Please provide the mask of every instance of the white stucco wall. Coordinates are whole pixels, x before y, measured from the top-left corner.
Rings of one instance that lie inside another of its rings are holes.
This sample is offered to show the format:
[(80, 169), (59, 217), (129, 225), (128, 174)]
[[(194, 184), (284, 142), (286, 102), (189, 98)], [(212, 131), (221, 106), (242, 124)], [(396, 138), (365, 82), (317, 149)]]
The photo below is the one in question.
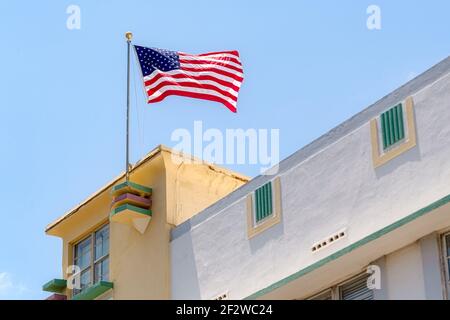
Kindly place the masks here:
[(386, 268), (383, 276), (386, 276), (387, 288), (387, 298), (391, 300), (419, 300), (426, 299), (422, 263), (422, 259), (420, 247), (418, 243), (414, 243), (409, 246), (390, 254), (386, 258)]
[[(416, 147), (377, 169), (372, 165), (369, 118), (362, 125), (311, 155), (291, 169), (280, 174), (282, 197), (282, 222), (250, 240), (247, 235), (245, 194), (217, 212), (200, 215), (188, 222), (190, 229), (184, 233), (182, 225), (171, 243), (172, 269), (172, 298), (177, 299), (208, 299), (227, 291), (231, 299), (242, 299), (288, 276), (414, 212), (445, 196), (450, 194), (450, 77), (447, 70), (447, 75), (413, 93), (417, 136), (418, 142)], [(395, 284), (410, 276), (417, 277), (418, 269), (410, 269), (406, 272), (400, 271), (409, 260), (419, 267), (420, 251), (413, 247), (388, 258), (389, 278), (393, 285), (390, 298), (415, 298), (409, 290), (395, 290)], [(316, 253), (311, 252), (311, 245), (343, 228), (347, 228), (347, 237), (327, 248)], [(385, 102), (385, 109), (407, 97), (399, 95), (390, 98)], [(420, 278), (410, 283), (412, 291), (420, 287)]]

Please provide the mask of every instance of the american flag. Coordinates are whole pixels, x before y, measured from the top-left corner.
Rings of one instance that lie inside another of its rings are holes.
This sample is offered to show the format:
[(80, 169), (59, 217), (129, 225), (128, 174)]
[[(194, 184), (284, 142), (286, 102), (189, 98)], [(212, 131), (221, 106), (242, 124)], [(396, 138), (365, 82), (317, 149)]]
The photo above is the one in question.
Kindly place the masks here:
[(239, 89), (243, 81), (243, 70), (238, 51), (227, 51), (206, 53), (197, 55), (155, 48), (144, 47), (135, 45), (134, 47), (140, 64), (146, 93), (148, 97), (148, 103), (155, 103), (161, 101), (166, 97), (170, 95), (177, 95), (220, 102), (233, 112), (237, 111), (236, 107)]

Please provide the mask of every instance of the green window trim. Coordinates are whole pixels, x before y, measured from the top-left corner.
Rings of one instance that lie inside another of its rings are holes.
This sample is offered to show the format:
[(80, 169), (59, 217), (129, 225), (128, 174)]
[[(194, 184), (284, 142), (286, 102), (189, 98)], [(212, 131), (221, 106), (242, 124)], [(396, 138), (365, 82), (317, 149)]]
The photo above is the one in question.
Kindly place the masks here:
[(381, 114), (381, 128), (383, 147), (383, 151), (405, 138), (405, 129), (403, 113), (403, 107), (402, 102)]
[(272, 186), (272, 182), (269, 182), (254, 191), (255, 198), (255, 222), (258, 223), (273, 214), (273, 199)]
[(87, 288), (83, 291), (72, 297), (72, 300), (93, 300), (114, 287), (112, 282), (104, 281), (99, 281), (99, 282)]
[(48, 292), (58, 293), (62, 293), (66, 288), (67, 284), (66, 280), (62, 279), (52, 279), (52, 280), (43, 285), (42, 290)]

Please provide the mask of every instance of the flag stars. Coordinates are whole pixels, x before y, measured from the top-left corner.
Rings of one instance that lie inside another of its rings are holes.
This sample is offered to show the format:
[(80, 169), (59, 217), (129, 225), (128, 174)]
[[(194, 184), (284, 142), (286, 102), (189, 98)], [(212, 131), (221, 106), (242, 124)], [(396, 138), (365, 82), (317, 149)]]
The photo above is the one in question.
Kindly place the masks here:
[(179, 58), (177, 52), (167, 50), (163, 50), (155, 48), (148, 48), (137, 46), (135, 46), (137, 54), (141, 67), (143, 75), (146, 76), (157, 70), (164, 72), (175, 70), (180, 68)]

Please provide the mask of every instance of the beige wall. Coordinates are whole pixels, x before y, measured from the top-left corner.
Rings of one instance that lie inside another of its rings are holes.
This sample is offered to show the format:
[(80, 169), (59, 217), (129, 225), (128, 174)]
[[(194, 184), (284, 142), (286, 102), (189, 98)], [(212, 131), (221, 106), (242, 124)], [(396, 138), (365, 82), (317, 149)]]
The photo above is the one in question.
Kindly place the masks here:
[(152, 187), (153, 191), (152, 200), (152, 218), (145, 233), (141, 234), (131, 227), (117, 223), (111, 223), (110, 244), (110, 264), (111, 280), (114, 284), (113, 299), (166, 299), (169, 295), (168, 287), (169, 275), (167, 265), (169, 261), (168, 246), (168, 228), (165, 215), (166, 209), (166, 178), (162, 156), (158, 155), (147, 165), (141, 166), (132, 173), (129, 180), (143, 185)]
[(189, 159), (183, 162), (181, 158), (173, 159), (176, 155), (164, 150), (153, 162), (151, 167), (144, 166), (134, 172), (131, 180), (153, 188), (152, 207), (153, 216), (147, 231), (142, 235), (130, 227), (114, 223), (111, 226), (111, 272), (114, 283), (114, 299), (170, 299), (170, 229), (174, 226), (179, 224), (243, 184), (245, 180), (234, 177), (228, 172), (210, 166), (206, 164), (194, 163)]
[(180, 224), (218, 200), (222, 198), (248, 181), (248, 178), (218, 167), (193, 161), (190, 157), (186, 159), (178, 155), (167, 152), (163, 152), (164, 159), (167, 175), (167, 183), (168, 223), (175, 226)]

